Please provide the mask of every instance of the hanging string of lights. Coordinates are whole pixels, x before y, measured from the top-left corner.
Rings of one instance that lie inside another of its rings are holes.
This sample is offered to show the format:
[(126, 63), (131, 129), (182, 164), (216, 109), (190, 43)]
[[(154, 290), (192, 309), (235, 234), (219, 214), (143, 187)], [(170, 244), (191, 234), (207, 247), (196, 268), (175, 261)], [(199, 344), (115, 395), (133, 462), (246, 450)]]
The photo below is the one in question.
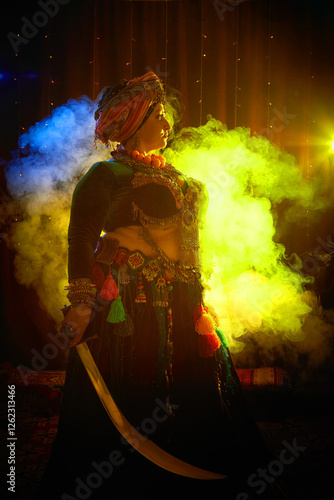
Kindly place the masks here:
[(167, 87), (168, 65), (168, 0), (165, 0), (165, 54), (163, 58), (162, 59), (164, 62), (164, 80), (165, 90)]
[(91, 61), (93, 65), (93, 86), (92, 90), (93, 100), (96, 98), (99, 92), (99, 83), (97, 80), (97, 69), (98, 47), (99, 39), (100, 39), (98, 35), (98, 2), (99, 1), (95, 0), (94, 5), (94, 21), (93, 44), (93, 61)]
[(271, 131), (272, 127), (271, 122), (271, 108), (272, 104), (271, 99), (271, 65), (272, 61), (271, 60), (272, 52), (271, 48), (272, 40), (274, 37), (272, 33), (272, 4), (271, 0), (269, 0), (269, 6), (268, 4), (269, 9), (268, 22), (268, 44), (267, 67), (267, 137), (271, 140)]
[(204, 44), (205, 40), (207, 37), (204, 33), (204, 0), (202, 0), (201, 7), (201, 43), (200, 52), (201, 50), (200, 59), (200, 79), (196, 81), (196, 83), (200, 83), (200, 88), (199, 95), (200, 93), (199, 104), (199, 125), (202, 125), (203, 105), (203, 73), (204, 59), (206, 56)]
[[(19, 56), (17, 52), (15, 55), (17, 58), (17, 75), (14, 75), (14, 82), (16, 82), (17, 86), (16, 85), (17, 91), (17, 95), (14, 99), (14, 103), (17, 108), (17, 143), (19, 143), (19, 139), (21, 134), (21, 131), (24, 130), (21, 123), (21, 76), (20, 61), (18, 58)], [(19, 149), (19, 153), (20, 155), (20, 151)]]
[[(312, 63), (313, 63), (313, 56), (309, 26), (308, 24), (307, 31), (308, 29), (308, 35), (307, 39), (308, 43), (308, 60), (307, 83), (307, 98), (306, 125), (306, 178), (308, 183), (310, 182), (310, 178), (311, 170), (313, 167), (312, 163), (310, 160), (310, 136), (311, 114), (311, 104), (312, 84), (314, 79)], [(306, 240), (308, 241), (310, 236), (310, 232), (309, 209), (306, 210), (307, 215), (306, 224)], [(308, 14), (307, 20), (309, 24), (311, 22)]]
[(240, 60), (239, 53), (239, 3), (237, 3), (236, 8), (236, 17), (235, 15), (236, 22), (236, 40), (233, 44), (235, 47), (235, 99), (234, 122), (234, 127), (237, 127), (238, 117), (238, 109), (240, 105), (238, 101), (238, 92), (241, 90), (239, 86), (239, 64)]
[(313, 53), (311, 37), (310, 30), (310, 26), (311, 20), (308, 12), (307, 19), (308, 24), (307, 27), (307, 59), (307, 97), (306, 101), (307, 105), (306, 118), (307, 121), (306, 126), (306, 175), (308, 183), (310, 179), (311, 170), (313, 167), (310, 157), (310, 145), (311, 123), (315, 123), (311, 116), (311, 106), (312, 86), (314, 81), (313, 66)]
[(133, 69), (133, 42), (135, 42), (135, 40), (133, 37), (133, 5), (132, 0), (130, 0), (130, 48), (129, 61), (125, 63), (129, 70), (128, 77), (129, 81), (130, 80), (132, 79)]
[(53, 60), (53, 56), (51, 53), (51, 39), (50, 34), (46, 34), (48, 35), (45, 35), (45, 39), (47, 39), (48, 43), (48, 115), (50, 115), (52, 111), (54, 104), (52, 97), (53, 95), (53, 91), (52, 93), (54, 83), (55, 83), (52, 76), (53, 72), (52, 67)]

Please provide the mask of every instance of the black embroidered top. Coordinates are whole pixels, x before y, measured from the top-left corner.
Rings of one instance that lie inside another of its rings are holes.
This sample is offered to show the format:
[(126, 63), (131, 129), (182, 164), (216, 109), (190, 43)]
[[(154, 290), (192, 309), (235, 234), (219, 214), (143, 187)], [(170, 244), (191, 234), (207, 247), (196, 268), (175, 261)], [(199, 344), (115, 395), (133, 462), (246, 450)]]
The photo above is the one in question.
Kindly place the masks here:
[[(160, 169), (147, 168), (138, 162), (130, 161), (128, 164), (113, 160), (95, 163), (79, 182), (74, 191), (72, 205), (68, 237), (69, 243), (69, 255), (68, 264), (69, 280), (77, 278), (91, 278), (94, 261), (94, 252), (102, 231), (110, 232), (118, 228), (133, 225), (144, 225), (144, 219), (152, 223), (160, 221), (162, 229), (167, 220), (180, 219), (189, 228), (197, 222), (198, 199), (200, 182), (190, 190), (188, 181), (185, 180), (181, 188), (176, 179), (181, 176), (174, 168)], [(138, 210), (142, 216), (138, 218)]]

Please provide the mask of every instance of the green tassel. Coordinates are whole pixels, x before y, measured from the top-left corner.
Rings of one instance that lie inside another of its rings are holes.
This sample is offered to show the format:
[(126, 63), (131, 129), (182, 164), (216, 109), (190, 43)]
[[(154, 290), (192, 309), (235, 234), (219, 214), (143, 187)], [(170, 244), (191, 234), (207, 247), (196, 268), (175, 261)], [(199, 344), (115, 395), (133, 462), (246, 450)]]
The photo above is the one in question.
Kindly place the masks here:
[(109, 313), (107, 319), (108, 322), (113, 323), (119, 323), (126, 320), (126, 316), (121, 298), (120, 294), (112, 301)]
[(221, 349), (221, 353), (224, 359), (223, 363), (225, 367), (225, 382), (233, 394), (235, 393), (235, 384), (233, 376), (232, 376), (230, 360), (230, 356), (228, 350), (228, 343), (224, 334), (219, 328), (216, 328), (215, 330), (220, 339), (222, 343)]
[(228, 347), (228, 343), (226, 338), (223, 332), (223, 331), (218, 328), (215, 329), (215, 330), (222, 343), (225, 347)]

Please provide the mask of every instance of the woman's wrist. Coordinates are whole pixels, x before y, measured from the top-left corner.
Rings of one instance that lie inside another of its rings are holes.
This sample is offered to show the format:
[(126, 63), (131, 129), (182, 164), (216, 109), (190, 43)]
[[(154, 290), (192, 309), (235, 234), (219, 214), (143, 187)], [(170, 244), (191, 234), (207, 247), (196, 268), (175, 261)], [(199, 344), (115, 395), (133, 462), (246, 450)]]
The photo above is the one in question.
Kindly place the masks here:
[(68, 286), (64, 288), (68, 291), (67, 297), (72, 306), (72, 307), (85, 306), (91, 308), (93, 308), (95, 304), (96, 294), (96, 290), (95, 286), (90, 279), (86, 278), (77, 278), (70, 281)]
[(73, 305), (71, 306), (71, 310), (75, 310), (83, 312), (90, 311), (94, 308), (93, 307), (89, 305), (85, 304), (79, 304), (77, 305)]

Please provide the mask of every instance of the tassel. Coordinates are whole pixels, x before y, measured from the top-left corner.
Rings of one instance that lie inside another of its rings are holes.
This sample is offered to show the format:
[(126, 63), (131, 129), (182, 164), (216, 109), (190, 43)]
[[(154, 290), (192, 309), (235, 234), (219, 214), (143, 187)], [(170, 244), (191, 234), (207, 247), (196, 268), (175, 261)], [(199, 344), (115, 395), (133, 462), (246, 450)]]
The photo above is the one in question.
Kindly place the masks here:
[(213, 352), (219, 348), (221, 344), (221, 341), (216, 331), (216, 324), (214, 319), (211, 315), (204, 311), (203, 311), (201, 315), (197, 321), (195, 325), (195, 331), (199, 334), (198, 341), (198, 345), (199, 349), (200, 357), (209, 357), (213, 355)]
[(108, 322), (113, 323), (119, 323), (126, 320), (126, 315), (120, 295), (119, 295), (112, 301), (109, 313), (107, 319)]
[(220, 347), (221, 343), (221, 342), (217, 334), (215, 333), (207, 335), (205, 337), (207, 340), (213, 352), (214, 351), (216, 350)]
[(112, 274), (109, 273), (103, 284), (101, 289), (100, 296), (103, 300), (107, 300), (109, 301), (114, 299), (118, 297), (119, 293), (116, 283), (112, 275)]
[(205, 312), (203, 312), (197, 321), (195, 325), (195, 329), (198, 334), (201, 335), (206, 335), (211, 334), (215, 331), (216, 325), (211, 315)]
[(193, 319), (195, 324), (203, 313), (205, 313), (211, 316), (215, 323), (216, 327), (220, 326), (219, 325), (219, 319), (216, 313), (212, 307), (213, 306), (204, 305), (206, 306), (202, 305), (193, 311)]
[(223, 331), (218, 328), (216, 328), (216, 332), (218, 336), (219, 337), (222, 344), (226, 347), (228, 347), (228, 342), (223, 332)]
[(206, 307), (205, 310), (211, 315), (214, 320), (217, 327), (219, 326), (219, 319), (216, 313), (211, 305), (207, 305), (206, 303)]
[(102, 287), (105, 280), (105, 276), (104, 273), (99, 264), (95, 263), (93, 267), (92, 276), (92, 281), (96, 286), (96, 287), (99, 291)]
[(218, 349), (220, 346), (220, 341), (216, 334), (211, 334), (209, 335), (199, 335), (198, 338), (198, 345), (200, 357), (204, 358), (212, 356), (214, 351)]

